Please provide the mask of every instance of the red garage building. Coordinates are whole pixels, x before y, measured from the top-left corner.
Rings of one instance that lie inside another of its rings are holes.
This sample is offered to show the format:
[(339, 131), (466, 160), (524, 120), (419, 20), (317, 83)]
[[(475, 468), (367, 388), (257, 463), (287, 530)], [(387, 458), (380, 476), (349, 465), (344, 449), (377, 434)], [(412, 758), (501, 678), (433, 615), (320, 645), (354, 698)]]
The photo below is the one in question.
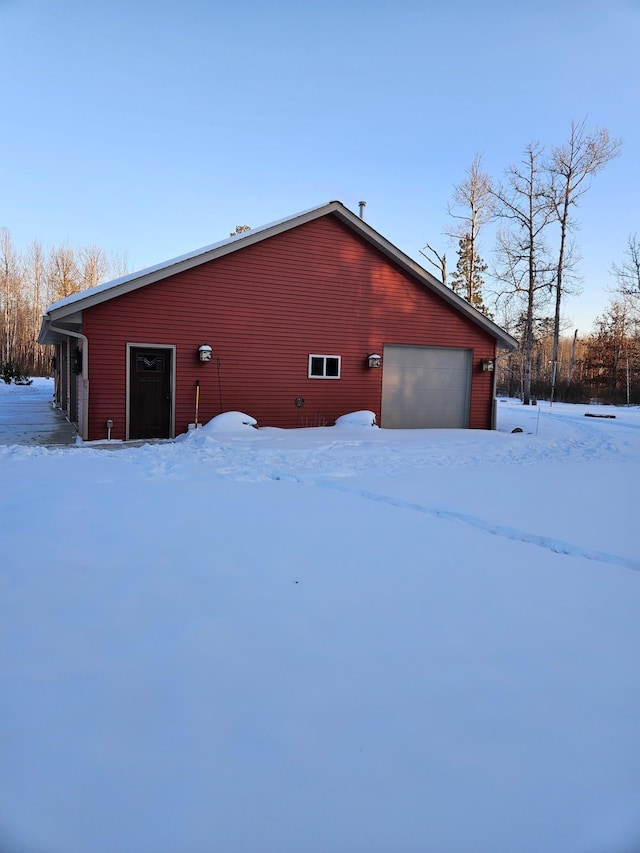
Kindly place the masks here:
[(494, 362), (498, 348), (513, 349), (515, 340), (413, 261), (342, 204), (336, 201), (264, 227), (250, 230), (203, 249), (76, 294), (50, 306), (42, 321), (39, 342), (56, 345), (57, 401), (86, 441), (111, 437), (116, 439), (169, 438), (186, 431), (195, 417), (196, 390), (199, 398), (199, 421), (204, 423), (222, 411), (243, 410), (262, 425), (285, 427), (330, 425), (344, 413), (365, 409), (375, 411), (379, 425), (389, 428), (492, 428), (494, 424)]

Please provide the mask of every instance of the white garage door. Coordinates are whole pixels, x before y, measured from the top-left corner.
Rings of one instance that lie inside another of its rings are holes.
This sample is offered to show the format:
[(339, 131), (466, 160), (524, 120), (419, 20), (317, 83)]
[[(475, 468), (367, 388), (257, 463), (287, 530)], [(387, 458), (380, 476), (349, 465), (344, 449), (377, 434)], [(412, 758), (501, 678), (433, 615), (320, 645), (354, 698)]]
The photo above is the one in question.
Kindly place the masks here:
[(468, 349), (436, 347), (385, 345), (383, 355), (383, 369), (381, 425), (385, 428), (467, 428), (469, 423), (472, 351)]

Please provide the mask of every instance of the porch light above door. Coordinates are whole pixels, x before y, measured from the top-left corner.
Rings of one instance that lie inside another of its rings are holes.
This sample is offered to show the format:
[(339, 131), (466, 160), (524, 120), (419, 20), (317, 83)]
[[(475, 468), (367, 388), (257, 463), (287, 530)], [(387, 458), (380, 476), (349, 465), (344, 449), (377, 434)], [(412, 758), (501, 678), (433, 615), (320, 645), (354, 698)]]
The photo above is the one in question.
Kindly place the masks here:
[(374, 354), (367, 355), (367, 362), (369, 368), (381, 368), (382, 357), (378, 354)]

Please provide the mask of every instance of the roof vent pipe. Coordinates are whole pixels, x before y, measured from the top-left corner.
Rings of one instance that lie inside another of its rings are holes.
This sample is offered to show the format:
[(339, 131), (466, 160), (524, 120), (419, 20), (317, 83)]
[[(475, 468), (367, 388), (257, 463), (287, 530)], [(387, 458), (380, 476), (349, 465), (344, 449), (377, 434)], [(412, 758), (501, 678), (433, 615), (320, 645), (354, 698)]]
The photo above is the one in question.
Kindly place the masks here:
[(366, 201), (361, 201), (357, 204), (359, 204), (359, 214), (360, 218), (364, 220), (364, 209), (366, 206)]

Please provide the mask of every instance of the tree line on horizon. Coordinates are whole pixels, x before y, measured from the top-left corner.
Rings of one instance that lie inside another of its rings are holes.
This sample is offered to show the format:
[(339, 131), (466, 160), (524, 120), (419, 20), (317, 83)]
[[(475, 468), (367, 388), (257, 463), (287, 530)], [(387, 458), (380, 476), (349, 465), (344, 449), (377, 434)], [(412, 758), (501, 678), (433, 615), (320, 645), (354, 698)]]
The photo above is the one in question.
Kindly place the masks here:
[(0, 312), (2, 319), (0, 334), (0, 377), (6, 382), (22, 377), (51, 375), (51, 346), (37, 344), (37, 339), (43, 314), (49, 305), (72, 294), (96, 285), (109, 278), (127, 274), (127, 262), (125, 257), (109, 257), (100, 247), (88, 246), (75, 249), (66, 244), (45, 249), (37, 240), (33, 242), (23, 254), (14, 246), (8, 229), (0, 227)]
[[(420, 251), (448, 287), (493, 319), (520, 342), (517, 351), (498, 360), (498, 392), (520, 397), (525, 405), (539, 398), (577, 402), (600, 398), (609, 402), (640, 402), (640, 343), (638, 334), (640, 315), (640, 244), (636, 235), (628, 235), (624, 259), (611, 270), (615, 284), (608, 309), (595, 320), (593, 332), (580, 340), (564, 336), (562, 309), (567, 295), (579, 293), (578, 248), (574, 238), (577, 208), (594, 178), (620, 153), (622, 144), (605, 129), (587, 130), (585, 121), (572, 122), (567, 141), (547, 152), (539, 142), (526, 145), (520, 162), (507, 167), (501, 179), (494, 179), (483, 169), (480, 155), (476, 155), (461, 182), (455, 188), (447, 213), (453, 222), (442, 232), (456, 246), (456, 266), (452, 272), (447, 267), (446, 253), (427, 243)], [(495, 244), (488, 263), (481, 254), (481, 234), (490, 222), (495, 228)]]

